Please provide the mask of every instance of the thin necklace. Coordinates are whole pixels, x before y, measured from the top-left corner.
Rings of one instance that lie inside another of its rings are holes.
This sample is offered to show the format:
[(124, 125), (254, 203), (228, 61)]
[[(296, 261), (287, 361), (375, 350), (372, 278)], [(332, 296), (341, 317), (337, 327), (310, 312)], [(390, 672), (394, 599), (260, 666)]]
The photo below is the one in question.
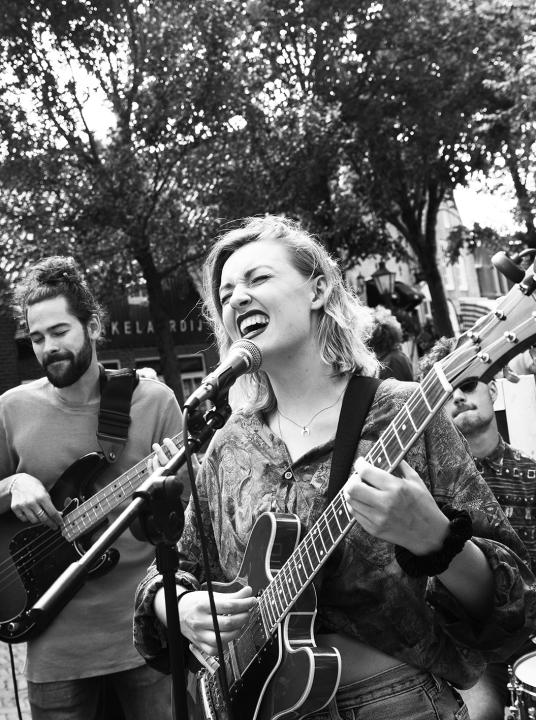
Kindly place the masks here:
[[(309, 422), (304, 425), (296, 422), (282, 413), (277, 407), (278, 416), (282, 417), (296, 426), (301, 429), (302, 436), (306, 436), (310, 435), (311, 430), (310, 430), (312, 422), (322, 413), (327, 410), (335, 406), (340, 400), (347, 386), (345, 386), (335, 401), (331, 404), (323, 408), (317, 412), (313, 415)], [(280, 417), (279, 419), (279, 429), (281, 435)]]

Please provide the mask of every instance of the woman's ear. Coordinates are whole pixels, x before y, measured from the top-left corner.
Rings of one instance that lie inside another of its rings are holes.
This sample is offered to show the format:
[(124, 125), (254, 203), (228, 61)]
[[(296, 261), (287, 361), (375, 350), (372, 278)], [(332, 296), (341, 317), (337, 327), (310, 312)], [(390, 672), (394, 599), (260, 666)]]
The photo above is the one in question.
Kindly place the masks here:
[(312, 288), (312, 292), (311, 305), (313, 309), (319, 309), (324, 306), (325, 302), (325, 298), (327, 289), (327, 282), (325, 276), (321, 275), (314, 278)]

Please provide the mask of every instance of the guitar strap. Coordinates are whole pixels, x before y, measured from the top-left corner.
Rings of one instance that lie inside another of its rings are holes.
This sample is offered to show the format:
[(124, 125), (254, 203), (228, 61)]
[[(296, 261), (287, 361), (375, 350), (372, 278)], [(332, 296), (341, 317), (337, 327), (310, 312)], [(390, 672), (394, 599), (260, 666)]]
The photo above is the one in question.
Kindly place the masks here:
[[(327, 495), (326, 505), (330, 503), (349, 477), (364, 423), (373, 401), (377, 389), (381, 382), (378, 378), (365, 377), (352, 374), (344, 396), (336, 432)], [(319, 592), (325, 577), (331, 571), (328, 570), (330, 563), (337, 563), (336, 552), (324, 568), (319, 572), (314, 582), (315, 589)]]
[(378, 378), (365, 377), (352, 374), (344, 396), (336, 432), (327, 496), (327, 501), (330, 503), (349, 477), (353, 461), (364, 423), (373, 401), (377, 389), (381, 382)]
[(135, 369), (125, 368), (114, 371), (107, 371), (100, 365), (100, 384), (101, 396), (98, 420), (97, 439), (107, 461), (114, 464), (123, 450), (128, 438), (128, 431), (131, 420), (130, 413), (132, 394), (138, 382), (138, 377)]

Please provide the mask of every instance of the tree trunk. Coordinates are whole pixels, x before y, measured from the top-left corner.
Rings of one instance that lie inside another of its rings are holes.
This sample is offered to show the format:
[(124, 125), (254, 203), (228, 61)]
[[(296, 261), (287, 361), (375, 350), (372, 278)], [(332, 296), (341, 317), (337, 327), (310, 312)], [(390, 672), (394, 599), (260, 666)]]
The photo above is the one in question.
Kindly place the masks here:
[(164, 297), (161, 279), (156, 268), (149, 249), (135, 256), (142, 269), (143, 275), (147, 283), (150, 316), (154, 327), (157, 347), (160, 356), (163, 375), (166, 383), (173, 391), (182, 409), (184, 403), (184, 397), (179, 362), (176, 354), (174, 342), (170, 328), (170, 318), (165, 309)]
[(453, 337), (454, 333), (450, 318), (447, 299), (441, 275), (438, 268), (435, 252), (431, 253), (429, 248), (429, 252), (419, 252), (419, 260), (422, 271), (430, 292), (432, 314), (435, 328), (441, 336)]
[(422, 232), (422, 219), (420, 213), (416, 211), (412, 203), (408, 201), (402, 209), (401, 216), (403, 222), (394, 225), (401, 231), (417, 258), (430, 292), (432, 315), (436, 331), (443, 336), (452, 337), (454, 333), (449, 313), (447, 298), (438, 266), (437, 253), (437, 240), (436, 231), (439, 208), (446, 192), (433, 180), (428, 182), (427, 193), (427, 199), (425, 211), (425, 228)]

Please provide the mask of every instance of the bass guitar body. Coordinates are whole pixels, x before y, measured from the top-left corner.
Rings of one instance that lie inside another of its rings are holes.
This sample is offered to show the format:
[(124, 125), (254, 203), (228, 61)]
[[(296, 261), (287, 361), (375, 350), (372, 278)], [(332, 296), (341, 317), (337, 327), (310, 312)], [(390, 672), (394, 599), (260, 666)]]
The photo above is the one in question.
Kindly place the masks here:
[[(44, 626), (42, 621), (38, 624), (28, 616), (28, 611), (67, 567), (81, 557), (94, 540), (96, 532), (101, 532), (107, 520), (93, 526), (89, 532), (72, 541), (65, 540), (62, 529), (53, 530), (44, 525), (21, 522), (13, 513), (9, 512), (0, 517), (0, 641), (13, 643), (25, 642), (40, 633)], [(51, 497), (54, 504), (62, 513), (65, 521), (73, 510), (90, 497), (94, 491), (93, 483), (105, 467), (110, 467), (100, 454), (92, 453), (79, 459), (59, 478), (51, 492)], [(104, 574), (117, 564), (119, 557), (117, 550), (111, 548), (97, 561), (89, 576)]]
[[(299, 597), (281, 622), (273, 629), (261, 610), (252, 614), (248, 627), (238, 639), (231, 643), (224, 664), (228, 683), (232, 717), (236, 720), (297, 720), (326, 706), (335, 694), (340, 678), (340, 657), (337, 649), (317, 647), (314, 640), (313, 627), (316, 614), (316, 592), (311, 584)], [(246, 585), (250, 585), (257, 596), (261, 595), (279, 569), (295, 549), (299, 540), (300, 526), (297, 516), (266, 513), (259, 518), (252, 531), (239, 574), (231, 584), (212, 583), (216, 592), (233, 592)], [(196, 720), (226, 720), (229, 716), (224, 699), (219, 672), (202, 667), (197, 673), (195, 703), (192, 708), (192, 717)]]

